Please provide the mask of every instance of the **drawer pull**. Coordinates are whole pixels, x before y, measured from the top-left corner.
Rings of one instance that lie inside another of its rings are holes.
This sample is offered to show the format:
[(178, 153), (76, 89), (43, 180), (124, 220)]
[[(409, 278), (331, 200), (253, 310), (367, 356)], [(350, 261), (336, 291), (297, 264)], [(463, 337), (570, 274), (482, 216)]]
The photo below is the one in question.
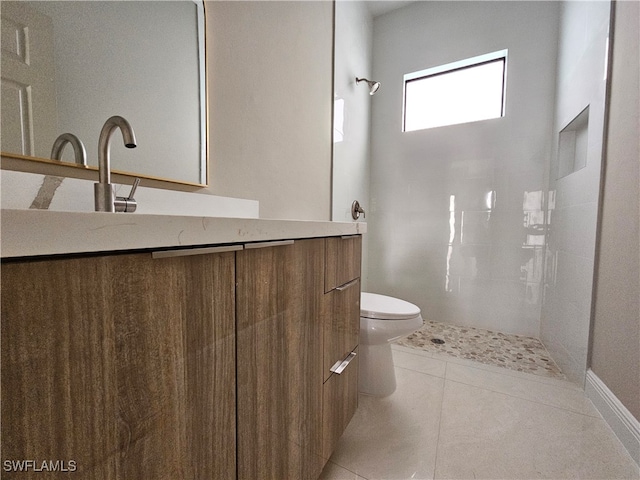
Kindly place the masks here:
[(152, 258), (156, 259), (189, 256), (229, 252), (242, 250), (242, 245), (231, 245), (229, 246), (222, 246), (198, 248), (192, 248), (157, 251), (152, 252)]
[(354, 234), (352, 235), (342, 235), (340, 238), (344, 240), (352, 239), (360, 237), (359, 236), (358, 234)]
[(339, 375), (342, 373), (357, 354), (355, 352), (351, 352), (345, 359), (341, 361), (337, 361), (330, 370), (330, 371)]
[(340, 286), (336, 287), (336, 290), (341, 291), (341, 292), (344, 291), (357, 284), (359, 280), (359, 278), (355, 278), (357, 279), (352, 280), (349, 282)]
[(261, 242), (245, 244), (244, 248), (248, 250), (251, 249), (255, 249), (271, 247), (291, 245), (294, 244), (294, 240), (285, 240), (281, 241), (273, 241)]

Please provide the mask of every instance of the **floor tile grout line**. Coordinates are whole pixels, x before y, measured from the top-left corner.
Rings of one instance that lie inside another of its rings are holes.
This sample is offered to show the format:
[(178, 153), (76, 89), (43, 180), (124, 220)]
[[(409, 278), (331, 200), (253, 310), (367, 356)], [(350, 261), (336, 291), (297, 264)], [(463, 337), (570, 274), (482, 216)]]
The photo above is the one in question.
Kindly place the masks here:
[(427, 355), (423, 354), (424, 350), (399, 344), (398, 346), (408, 350), (398, 350), (405, 353), (417, 356), (458, 364), (474, 364), (481, 368), (491, 371), (495, 371), (506, 375), (517, 376), (515, 377), (526, 375), (539, 382), (544, 383), (548, 381), (567, 382), (572, 383), (564, 377), (549, 375), (544, 375), (532, 372), (510, 368), (504, 365), (480, 361), (468, 358), (455, 356), (440, 352), (434, 352)]
[[(533, 383), (540, 385), (548, 385), (556, 388), (560, 388), (565, 390), (583, 393), (584, 390), (576, 385), (561, 379), (554, 379), (550, 377), (542, 377), (551, 380), (558, 380), (556, 381), (548, 381), (540, 380), (540, 376), (535, 374), (523, 373), (520, 375), (513, 374), (513, 371), (504, 372), (489, 368), (481, 368), (487, 364), (469, 361), (469, 364), (454, 362), (450, 362), (458, 365), (499, 375), (506, 377)], [(567, 382), (567, 384), (561, 384), (561, 382)]]
[(552, 405), (544, 402), (518, 396), (493, 389), (485, 386), (481, 386), (471, 383), (467, 383), (463, 381), (450, 379), (447, 378), (446, 381), (463, 385), (477, 388), (481, 389), (497, 394), (502, 395), (521, 401), (526, 402), (533, 403), (560, 410), (570, 413), (583, 416), (589, 418), (598, 418), (597, 416), (591, 415), (564, 407), (556, 405)]
[(444, 399), (446, 390), (447, 378), (446, 379), (448, 364), (448, 362), (445, 362), (445, 370), (444, 375), (445, 376), (441, 377), (443, 381), (442, 386), (442, 391), (439, 408), (438, 419), (438, 432), (436, 440), (436, 448), (433, 467), (432, 478), (435, 480), (438, 463), (438, 456), (440, 445), (440, 438), (442, 431), (442, 427)]
[[(474, 369), (514, 379), (535, 383), (539, 385), (545, 385), (573, 392), (584, 393), (584, 390), (578, 386), (568, 381), (551, 377), (546, 377), (525, 372), (520, 372), (507, 369), (469, 360), (452, 357), (453, 360), (446, 360), (441, 358), (429, 357), (400, 350), (401, 352), (423, 358), (426, 358), (447, 364), (450, 363), (460, 366)], [(403, 368), (421, 373), (425, 373), (406, 367), (397, 367)]]
[[(518, 400), (527, 401), (541, 405), (585, 416), (591, 418), (598, 418), (598, 415), (590, 415), (587, 413), (569, 408), (551, 404), (550, 403), (507, 393), (503, 391), (483, 385), (482, 386), (472, 383), (448, 378), (449, 362), (445, 362), (445, 371), (444, 376), (435, 375), (406, 367), (398, 366), (394, 367), (435, 378), (441, 378), (445, 380), (464, 385), (482, 389), (495, 393), (504, 395)], [(588, 400), (580, 390), (575, 390), (543, 382), (537, 382), (519, 377), (512, 376), (496, 372), (489, 371), (491, 373), (504, 376), (510, 379), (529, 381), (537, 384), (563, 389), (569, 392), (574, 392), (582, 395), (585, 400)], [(473, 368), (477, 370), (488, 371), (471, 366), (467, 366), (467, 368)], [(461, 365), (452, 361), (456, 365)]]
[[(543, 401), (538, 401), (534, 399), (526, 398), (495, 389), (484, 385), (480, 386), (476, 384), (459, 380), (448, 378), (447, 373), (448, 375), (449, 362), (445, 362), (445, 372), (443, 376), (441, 376), (401, 366), (394, 366), (396, 368), (405, 370), (435, 378), (439, 378), (456, 383), (483, 389), (491, 392), (508, 396), (515, 399), (527, 401), (538, 404), (586, 416), (590, 418), (597, 418), (597, 415), (590, 415), (581, 411), (576, 410), (569, 408), (551, 404)], [(569, 392), (574, 392), (582, 395), (585, 400), (589, 400), (584, 396), (584, 392), (577, 390), (569, 389), (564, 387), (542, 382), (537, 382), (530, 380), (503, 374), (496, 372), (488, 371), (491, 373), (504, 376), (510, 379), (530, 381), (539, 385), (549, 386), (555, 388), (563, 389)], [(487, 372), (487, 370), (478, 369), (472, 366), (467, 366), (465, 367)]]
[[(328, 463), (331, 463), (355, 475), (360, 479), (365, 480), (369, 480), (369, 479), (356, 472), (355, 472), (349, 468), (346, 467), (335, 462), (336, 461), (329, 460)], [(323, 468), (326, 468), (326, 464), (325, 467)]]
[(495, 365), (443, 354), (424, 355), (421, 350), (399, 345), (402, 349), (396, 351), (414, 356), (447, 363), (469, 367), (513, 378), (526, 380), (540, 384), (552, 385), (569, 390), (580, 391), (585, 391), (580, 386), (566, 379), (550, 376), (540, 375), (528, 372), (515, 370)]
[(438, 375), (422, 371), (407, 367), (394, 365), (394, 368), (402, 369), (416, 373), (425, 375), (436, 378), (445, 378), (444, 375)]

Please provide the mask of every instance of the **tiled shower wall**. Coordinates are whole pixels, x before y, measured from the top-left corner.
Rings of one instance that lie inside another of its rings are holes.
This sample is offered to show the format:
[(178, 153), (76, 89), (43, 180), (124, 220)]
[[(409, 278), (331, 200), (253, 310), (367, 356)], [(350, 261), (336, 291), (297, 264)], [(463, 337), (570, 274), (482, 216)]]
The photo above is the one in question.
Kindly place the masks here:
[(590, 2), (562, 2), (560, 13), (560, 33), (558, 51), (558, 72), (554, 136), (556, 145), (563, 128), (588, 107), (588, 122), (586, 148), (582, 153), (584, 159), (576, 163), (586, 166), (563, 176), (564, 172), (558, 161), (558, 149), (554, 147), (549, 170), (548, 233), (548, 248), (546, 257), (545, 292), (541, 320), (541, 339), (568, 378), (582, 384), (586, 373), (591, 307), (598, 203), (603, 137), (605, 92), (606, 58), (610, 3), (606, 1)]
[[(374, 19), (373, 75), (383, 86), (372, 99), (371, 170), (371, 208), (367, 215), (369, 230), (369, 291), (401, 297), (420, 306), (425, 319), (533, 336), (539, 336), (544, 258), (544, 192), (545, 174), (551, 154), (559, 6), (557, 2), (418, 2)], [(401, 133), (402, 107), (402, 78), (403, 74), (503, 49), (509, 49), (505, 118), (406, 133)]]

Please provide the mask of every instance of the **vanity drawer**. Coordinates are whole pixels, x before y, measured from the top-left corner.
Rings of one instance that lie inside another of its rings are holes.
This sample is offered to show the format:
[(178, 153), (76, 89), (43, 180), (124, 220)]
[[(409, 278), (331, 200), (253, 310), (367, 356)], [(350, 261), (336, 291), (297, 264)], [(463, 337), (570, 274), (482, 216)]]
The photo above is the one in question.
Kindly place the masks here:
[(342, 361), (359, 343), (360, 321), (360, 279), (357, 278), (325, 294), (325, 317), (323, 321), (324, 350), (323, 357), (323, 381), (328, 380), (336, 363)]
[(358, 365), (357, 348), (352, 353), (356, 354), (340, 374), (334, 374), (323, 384), (323, 442), (322, 455), (325, 461), (331, 456), (340, 438), (353, 416), (358, 406)]
[(326, 263), (325, 264), (325, 292), (328, 292), (357, 278), (360, 277), (361, 265), (362, 246), (361, 235), (350, 235), (352, 236), (334, 237), (325, 238)]

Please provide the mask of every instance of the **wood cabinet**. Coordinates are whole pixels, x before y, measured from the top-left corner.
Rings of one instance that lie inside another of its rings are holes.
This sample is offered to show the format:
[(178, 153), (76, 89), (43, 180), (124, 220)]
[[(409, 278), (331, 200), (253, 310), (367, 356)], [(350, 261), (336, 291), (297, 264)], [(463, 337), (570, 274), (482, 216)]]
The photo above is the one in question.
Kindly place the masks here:
[(317, 479), (325, 462), (322, 457), (322, 331), (321, 316), (323, 297), (324, 239), (297, 240), (289, 245), (272, 246), (264, 245), (237, 253), (237, 328), (238, 354), (237, 377), (238, 405), (238, 479)]
[[(118, 479), (235, 478), (235, 261), (232, 253), (155, 260), (147, 253), (7, 263), (2, 264), (2, 460), (52, 461), (73, 462), (75, 472), (53, 474), (46, 478)], [(32, 470), (19, 478), (43, 478), (43, 474)]]
[(208, 253), (207, 248), (155, 256), (148, 252), (11, 261), (2, 263), (1, 362), (2, 460), (58, 461), (73, 471), (48, 474), (33, 471), (16, 474), (2, 469), (2, 478), (155, 479), (316, 479), (357, 407), (357, 356), (340, 375), (331, 372), (331, 367), (357, 349), (359, 332), (360, 264), (360, 237), (307, 239), (287, 242), (239, 245), (227, 253)]

